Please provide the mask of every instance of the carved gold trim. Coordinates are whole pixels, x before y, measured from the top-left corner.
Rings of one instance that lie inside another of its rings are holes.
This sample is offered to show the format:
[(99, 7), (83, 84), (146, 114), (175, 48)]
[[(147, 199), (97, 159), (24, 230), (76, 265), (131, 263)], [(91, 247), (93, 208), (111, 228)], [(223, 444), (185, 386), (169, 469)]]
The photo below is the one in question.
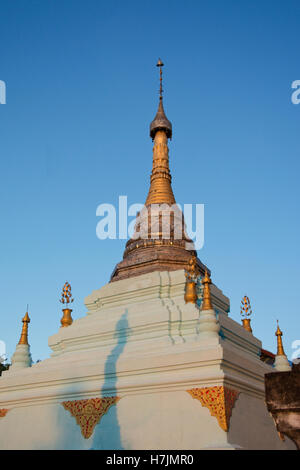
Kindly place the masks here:
[(116, 404), (120, 397), (113, 397), (95, 398), (87, 399), (70, 401), (66, 401), (61, 403), (65, 409), (69, 411), (72, 416), (75, 417), (77, 424), (81, 427), (81, 432), (84, 438), (89, 438), (92, 434), (97, 423), (98, 424), (102, 417), (108, 410), (112, 405)]
[(0, 418), (7, 416), (6, 415), (9, 410), (7, 409), (0, 409)]
[(208, 408), (212, 416), (216, 417), (220, 426), (226, 433), (229, 429), (230, 419), (232, 412), (232, 410), (238, 397), (239, 393), (238, 391), (222, 386), (212, 386), (214, 387), (194, 388), (187, 391), (192, 397), (200, 401), (203, 406)]

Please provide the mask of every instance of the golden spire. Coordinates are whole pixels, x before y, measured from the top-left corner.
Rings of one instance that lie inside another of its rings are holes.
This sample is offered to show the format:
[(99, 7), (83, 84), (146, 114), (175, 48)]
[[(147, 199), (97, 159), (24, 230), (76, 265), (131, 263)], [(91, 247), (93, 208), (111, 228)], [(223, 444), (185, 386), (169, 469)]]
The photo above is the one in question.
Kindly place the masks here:
[(242, 317), (242, 324), (245, 330), (250, 331), (248, 332), (252, 333), (252, 329), (250, 324), (251, 320), (250, 318), (249, 318), (252, 313), (251, 305), (250, 303), (250, 299), (245, 295), (242, 299), (241, 304), (241, 308), (240, 312)]
[(279, 324), (277, 319), (277, 329), (275, 333), (275, 334), (277, 337), (277, 355), (280, 356), (285, 356), (284, 348), (283, 347), (282, 336), (283, 334), (279, 327)]
[(63, 305), (67, 305), (66, 306), (63, 310), (62, 308), (63, 314), (63, 318), (62, 316), (61, 323), (62, 327), (66, 327), (72, 324), (73, 320), (71, 315), (72, 309), (69, 308), (69, 304), (73, 302), (74, 300), (72, 296), (71, 289), (71, 285), (67, 282), (66, 281), (63, 287), (60, 301)]
[(205, 270), (205, 274), (203, 280), (202, 278), (203, 290), (203, 300), (201, 308), (201, 310), (209, 310), (213, 309), (211, 301), (211, 295), (210, 288), (211, 280), (209, 275), (206, 269)]
[(28, 313), (28, 305), (27, 307), (27, 311), (25, 315), (22, 320), (23, 324), (22, 329), (21, 336), (18, 344), (26, 345), (30, 344), (28, 342), (28, 324), (30, 323), (30, 319)]
[[(192, 253), (197, 255), (192, 241), (187, 235), (182, 211), (176, 204), (171, 184), (171, 175), (169, 167), (168, 141), (172, 136), (172, 124), (166, 117), (163, 106), (162, 62), (159, 58), (158, 64), (160, 77), (159, 100), (158, 110), (154, 119), (150, 125), (150, 135), (154, 142), (153, 153), (153, 163), (149, 189), (144, 209), (137, 215), (134, 234), (127, 242), (122, 261), (117, 264), (111, 276), (110, 282), (132, 277), (155, 271), (170, 271), (187, 268)], [(204, 266), (197, 258), (197, 264), (202, 274), (204, 274)]]
[(170, 122), (167, 118), (164, 111), (162, 93), (163, 93), (162, 82), (162, 66), (164, 65), (159, 58), (157, 65), (160, 69), (160, 93), (158, 110), (156, 115), (150, 126), (150, 137), (154, 140), (153, 155), (153, 163), (150, 188), (146, 202), (146, 206), (152, 204), (166, 204), (171, 205), (175, 203), (175, 200), (171, 185), (171, 175), (169, 167), (169, 161), (168, 138), (171, 138), (172, 134), (172, 126)]
[(189, 261), (188, 267), (185, 271), (186, 282), (185, 289), (185, 293), (184, 298), (186, 303), (192, 303), (196, 304), (198, 298), (197, 294), (196, 289), (197, 278), (199, 274), (199, 271), (197, 263), (197, 259), (195, 255), (192, 255)]

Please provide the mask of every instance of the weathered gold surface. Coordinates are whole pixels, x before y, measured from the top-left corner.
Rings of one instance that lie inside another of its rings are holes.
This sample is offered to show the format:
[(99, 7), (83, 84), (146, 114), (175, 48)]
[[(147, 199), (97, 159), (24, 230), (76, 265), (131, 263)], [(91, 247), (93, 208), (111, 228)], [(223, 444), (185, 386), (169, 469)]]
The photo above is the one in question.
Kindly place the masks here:
[(26, 313), (22, 320), (23, 324), (22, 329), (21, 336), (18, 344), (23, 344), (28, 345), (28, 326), (30, 322), (30, 319), (27, 311)]

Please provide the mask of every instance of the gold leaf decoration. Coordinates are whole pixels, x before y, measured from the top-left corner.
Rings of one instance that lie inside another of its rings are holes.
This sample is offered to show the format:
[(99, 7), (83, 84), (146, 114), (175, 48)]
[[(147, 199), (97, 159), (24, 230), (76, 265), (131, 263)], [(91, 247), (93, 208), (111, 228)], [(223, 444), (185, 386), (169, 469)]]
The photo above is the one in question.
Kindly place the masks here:
[(102, 417), (108, 410), (111, 406), (117, 403), (120, 398), (115, 396), (115, 397), (94, 398), (88, 399), (69, 401), (62, 402), (63, 407), (70, 412), (73, 417), (75, 417), (77, 424), (80, 426), (83, 437), (87, 439), (91, 436), (93, 432), (96, 425), (98, 424)]
[(203, 406), (208, 408), (212, 416), (216, 417), (220, 426), (226, 433), (229, 429), (230, 419), (232, 412), (232, 410), (238, 397), (239, 393), (238, 391), (222, 386), (212, 386), (214, 387), (194, 388), (187, 391), (192, 397), (200, 401)]

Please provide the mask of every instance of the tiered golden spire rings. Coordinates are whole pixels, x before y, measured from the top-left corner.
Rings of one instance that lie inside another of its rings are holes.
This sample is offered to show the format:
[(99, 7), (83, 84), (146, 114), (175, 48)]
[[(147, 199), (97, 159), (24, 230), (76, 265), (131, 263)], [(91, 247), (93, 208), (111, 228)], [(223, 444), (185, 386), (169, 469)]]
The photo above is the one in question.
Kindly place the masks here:
[(241, 303), (241, 307), (240, 311), (242, 318), (242, 324), (245, 330), (250, 331), (248, 332), (252, 333), (252, 329), (250, 324), (251, 320), (250, 318), (249, 318), (252, 313), (252, 307), (251, 309), (250, 299), (245, 295), (242, 299)]
[(171, 181), (171, 175), (169, 167), (169, 160), (167, 138), (165, 131), (161, 130), (156, 131), (153, 152), (153, 163), (150, 181), (150, 188), (146, 202), (146, 206), (153, 204), (164, 204), (173, 205), (175, 202), (175, 198), (172, 190)]
[(279, 324), (277, 319), (277, 329), (275, 333), (275, 334), (277, 337), (277, 355), (285, 355), (284, 349), (283, 347), (282, 336), (283, 334), (279, 327)]
[(185, 294), (184, 298), (186, 303), (194, 303), (194, 305), (197, 301), (197, 293), (196, 288), (197, 280), (199, 273), (196, 256), (194, 255), (190, 258), (189, 263), (187, 268), (185, 271), (186, 282), (185, 289)]
[(205, 270), (205, 274), (202, 280), (203, 288), (203, 300), (201, 308), (201, 310), (209, 310), (213, 309), (211, 299), (211, 295), (210, 288), (211, 280), (207, 270)]
[(30, 323), (30, 319), (28, 313), (28, 308), (27, 306), (27, 311), (25, 315), (22, 320), (23, 324), (22, 329), (21, 336), (18, 344), (28, 345), (28, 324)]
[(61, 323), (62, 327), (66, 327), (72, 324), (73, 320), (71, 315), (72, 309), (69, 308), (69, 304), (73, 302), (74, 300), (72, 296), (71, 289), (71, 285), (67, 282), (66, 282), (63, 287), (60, 302), (66, 306), (63, 310), (62, 308), (63, 314), (63, 318), (62, 316)]

